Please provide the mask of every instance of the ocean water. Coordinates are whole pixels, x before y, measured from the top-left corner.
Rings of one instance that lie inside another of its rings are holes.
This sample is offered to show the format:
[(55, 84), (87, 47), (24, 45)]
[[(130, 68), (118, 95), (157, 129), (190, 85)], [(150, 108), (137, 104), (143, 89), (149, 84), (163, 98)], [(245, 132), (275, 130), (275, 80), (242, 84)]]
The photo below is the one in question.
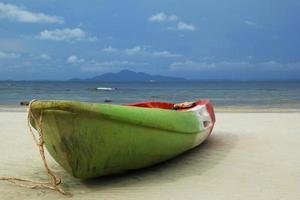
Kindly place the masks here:
[[(75, 82), (53, 81), (2, 81), (0, 84), (0, 106), (18, 106), (21, 101), (28, 101), (32, 99), (72, 100), (91, 102), (103, 102), (110, 99), (115, 104), (121, 104), (144, 101), (162, 101), (173, 102), (194, 101), (200, 99), (210, 99), (216, 107), (237, 106), (235, 107), (251, 106), (269, 108), (291, 108), (300, 109), (300, 81), (278, 81), (256, 82), (206, 81), (161, 82)], [(98, 91), (94, 89), (100, 87), (117, 88), (110, 91)]]

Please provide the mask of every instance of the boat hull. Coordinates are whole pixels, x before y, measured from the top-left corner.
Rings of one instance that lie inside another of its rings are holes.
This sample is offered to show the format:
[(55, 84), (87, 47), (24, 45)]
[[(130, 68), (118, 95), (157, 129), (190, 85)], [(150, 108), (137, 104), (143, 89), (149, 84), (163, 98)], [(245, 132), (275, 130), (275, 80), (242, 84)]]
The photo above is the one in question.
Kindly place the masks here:
[(43, 131), (45, 145), (50, 154), (64, 169), (77, 178), (83, 179), (112, 174), (121, 173), (125, 171), (143, 168), (167, 160), (196, 146), (208, 137), (213, 127), (213, 121), (209, 127), (204, 128), (199, 125), (199, 116), (193, 111), (183, 111), (183, 112), (161, 109), (137, 108), (139, 107), (125, 106), (59, 101), (37, 101), (32, 104), (32, 112), (35, 117), (31, 119), (31, 123), (35, 128), (37, 123), (36, 119), (42, 118), (41, 128)]

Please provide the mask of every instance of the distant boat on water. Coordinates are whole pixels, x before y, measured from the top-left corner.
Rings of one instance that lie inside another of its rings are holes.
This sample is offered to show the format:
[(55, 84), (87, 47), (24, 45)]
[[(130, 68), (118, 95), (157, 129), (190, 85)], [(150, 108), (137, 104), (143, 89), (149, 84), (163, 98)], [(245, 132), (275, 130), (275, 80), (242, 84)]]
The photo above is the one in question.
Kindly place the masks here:
[(116, 88), (102, 87), (99, 87), (95, 88), (95, 90), (100, 91), (111, 91), (116, 90)]

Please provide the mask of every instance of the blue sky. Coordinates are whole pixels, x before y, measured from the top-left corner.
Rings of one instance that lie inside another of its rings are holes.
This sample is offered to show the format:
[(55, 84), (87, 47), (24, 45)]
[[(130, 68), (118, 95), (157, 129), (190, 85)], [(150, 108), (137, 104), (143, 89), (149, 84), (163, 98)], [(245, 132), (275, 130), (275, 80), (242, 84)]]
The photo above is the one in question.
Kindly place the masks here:
[(135, 0), (119, 1), (113, 0), (99, 1), (61, 1), (55, 0), (41, 1), (35, 0), (13, 1), (0, 1), (0, 80), (10, 79), (19, 80), (42, 79), (64, 80), (75, 77), (85, 78), (108, 72), (116, 72), (123, 69), (128, 69), (150, 73), (184, 77), (194, 79), (230, 79), (237, 80), (268, 79), (300, 79), (300, 1), (296, 0), (229, 0), (225, 1), (207, 0), (163, 0)]

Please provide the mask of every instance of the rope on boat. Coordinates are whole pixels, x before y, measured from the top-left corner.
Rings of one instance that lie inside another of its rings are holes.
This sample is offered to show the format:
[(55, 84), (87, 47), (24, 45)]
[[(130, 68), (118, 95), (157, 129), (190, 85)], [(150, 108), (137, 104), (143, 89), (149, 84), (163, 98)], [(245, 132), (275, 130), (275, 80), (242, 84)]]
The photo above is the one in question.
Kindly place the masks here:
[[(68, 195), (70, 193), (68, 193), (58, 185), (62, 184), (61, 183), (61, 179), (55, 175), (53, 171), (50, 169), (45, 156), (44, 143), (44, 133), (42, 127), (42, 110), (41, 112), (38, 120), (37, 120), (32, 112), (32, 103), (36, 101), (37, 100), (32, 100), (29, 104), (28, 114), (27, 119), (27, 124), (30, 132), (35, 142), (39, 149), (39, 152), (43, 162), (44, 167), (49, 178), (49, 180), (47, 181), (37, 181), (26, 179), (7, 176), (8, 177), (2, 176), (4, 177), (0, 176), (0, 180), (9, 182), (18, 186), (19, 186), (32, 189), (40, 188), (44, 188), (53, 190), (58, 192), (64, 195)], [(32, 117), (33, 118), (36, 124), (36, 125), (37, 131), (36, 129), (37, 134), (35, 134), (30, 123), (30, 118)]]

